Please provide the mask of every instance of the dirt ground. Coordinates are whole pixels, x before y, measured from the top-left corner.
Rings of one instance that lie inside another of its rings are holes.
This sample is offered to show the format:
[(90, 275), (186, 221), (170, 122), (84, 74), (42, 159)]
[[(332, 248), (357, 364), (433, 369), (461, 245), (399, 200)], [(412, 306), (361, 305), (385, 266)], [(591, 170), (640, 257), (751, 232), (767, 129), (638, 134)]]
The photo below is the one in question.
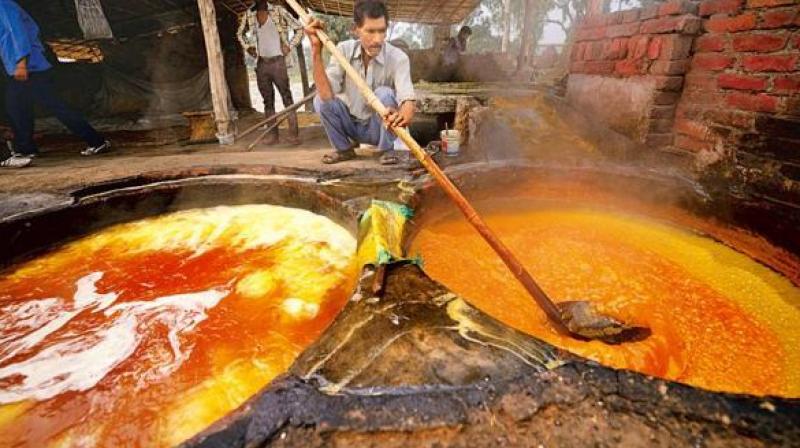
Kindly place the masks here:
[[(326, 166), (321, 161), (322, 156), (332, 150), (321, 126), (306, 117), (301, 118), (300, 136), (303, 144), (295, 147), (282, 143), (270, 146), (259, 144), (251, 150), (246, 149), (261, 132), (256, 131), (232, 145), (222, 146), (216, 143), (186, 144), (189, 128), (183, 127), (160, 129), (146, 132), (118, 131), (106, 135), (112, 142), (112, 152), (91, 157), (85, 157), (78, 154), (85, 144), (72, 136), (64, 135), (36, 136), (41, 152), (32, 165), (22, 169), (0, 169), (0, 218), (60, 203), (71, 200), (70, 193), (95, 184), (156, 173), (170, 172), (197, 173), (212, 169), (216, 172), (224, 172), (227, 167), (240, 172), (261, 172), (270, 170), (289, 171), (313, 171), (318, 173), (351, 172), (401, 172), (396, 168), (380, 166), (372, 148), (358, 149), (359, 159)], [(261, 115), (252, 115), (238, 125), (241, 130), (260, 120)]]
[(324, 171), (346, 167), (367, 169), (380, 167), (375, 158), (367, 156), (333, 166), (322, 164), (321, 157), (330, 150), (330, 146), (320, 125), (301, 128), (302, 144), (295, 148), (282, 143), (274, 146), (257, 145), (251, 152), (246, 149), (258, 133), (251, 134), (241, 141), (229, 146), (221, 146), (215, 143), (192, 145), (173, 143), (161, 146), (137, 144), (131, 145), (124, 140), (118, 140), (111, 136), (113, 152), (92, 157), (84, 157), (78, 154), (83, 145), (79, 142), (61, 143), (57, 149), (45, 152), (29, 167), (18, 170), (0, 169), (0, 193), (12, 194), (42, 192), (61, 192), (94, 183), (145, 173), (150, 171), (177, 170), (199, 166), (254, 165), (271, 165)]

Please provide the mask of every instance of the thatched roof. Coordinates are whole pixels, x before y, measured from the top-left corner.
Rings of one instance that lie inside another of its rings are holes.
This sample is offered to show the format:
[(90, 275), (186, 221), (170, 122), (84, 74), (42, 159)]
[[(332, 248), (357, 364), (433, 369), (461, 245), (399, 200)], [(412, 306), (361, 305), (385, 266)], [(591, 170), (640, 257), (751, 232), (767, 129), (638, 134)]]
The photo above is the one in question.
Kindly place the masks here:
[[(481, 0), (386, 0), (392, 20), (420, 23), (435, 24), (451, 24), (460, 22), (468, 16), (479, 4)], [(344, 16), (352, 16), (354, 0), (303, 0), (305, 4), (313, 10), (329, 14)]]
[[(451, 24), (460, 22), (470, 14), (479, 4), (481, 0), (385, 0), (389, 8), (391, 19), (399, 21), (432, 24)], [(352, 16), (353, 6), (356, 0), (299, 0), (303, 5), (315, 11), (328, 14), (348, 17)], [(248, 8), (255, 0), (216, 0), (224, 7), (238, 13)]]
[[(198, 21), (196, 0), (103, 0), (102, 4), (104, 13), (116, 37), (129, 37)], [(431, 24), (450, 24), (460, 22), (476, 8), (481, 0), (386, 0), (389, 7), (392, 20)], [(82, 33), (78, 25), (77, 17), (73, 0), (16, 0), (35, 17), (47, 39), (81, 39)], [(333, 15), (352, 16), (354, 0), (299, 0), (307, 7), (315, 11)], [(227, 10), (237, 14), (243, 12), (253, 4), (255, 0), (215, 0), (218, 12)]]

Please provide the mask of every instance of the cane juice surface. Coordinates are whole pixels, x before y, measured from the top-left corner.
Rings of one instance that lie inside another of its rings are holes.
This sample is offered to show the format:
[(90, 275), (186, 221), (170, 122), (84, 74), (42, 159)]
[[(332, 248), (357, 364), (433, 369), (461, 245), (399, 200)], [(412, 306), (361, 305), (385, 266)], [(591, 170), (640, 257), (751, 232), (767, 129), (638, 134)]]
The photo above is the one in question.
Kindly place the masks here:
[(628, 369), (713, 390), (765, 395), (800, 396), (800, 289), (778, 273), (715, 240), (648, 218), (584, 208), (563, 208), (531, 201), (507, 199), (478, 203), (488, 223), (512, 249), (554, 301), (589, 300), (601, 311), (631, 324), (652, 328), (652, 336), (643, 341), (613, 346), (596, 341), (584, 342), (557, 334), (530, 297), (496, 255), (459, 214), (449, 214), (424, 225), (412, 244), (411, 255), (422, 254), (426, 271), (481, 310), (503, 322), (564, 349), (612, 367)]
[(95, 233), (0, 274), (0, 446), (172, 446), (190, 437), (235, 408), (285, 370), (304, 347), (310, 344), (342, 308), (354, 284), (354, 239), (346, 230), (324, 217), (303, 210), (264, 205), (249, 205), (184, 211), (117, 226)]

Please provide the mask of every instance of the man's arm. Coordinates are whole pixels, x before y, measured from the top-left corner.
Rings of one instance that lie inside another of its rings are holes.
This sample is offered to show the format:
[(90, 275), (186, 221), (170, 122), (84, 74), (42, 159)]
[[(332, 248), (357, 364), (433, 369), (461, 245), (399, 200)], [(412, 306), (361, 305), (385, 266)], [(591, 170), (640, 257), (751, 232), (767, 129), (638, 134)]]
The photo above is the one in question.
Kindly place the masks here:
[(387, 126), (398, 127), (406, 127), (410, 125), (413, 119), (415, 111), (415, 94), (411, 78), (410, 67), (410, 61), (407, 55), (401, 51), (397, 51), (399, 58), (394, 68), (394, 84), (397, 102), (400, 105), (398, 111), (388, 114), (384, 119)]
[(344, 72), (338, 64), (332, 63), (331, 67), (326, 71), (325, 64), (322, 55), (322, 43), (316, 35), (316, 30), (324, 30), (324, 25), (319, 19), (313, 19), (305, 28), (305, 33), (309, 36), (312, 52), (312, 71), (317, 93), (324, 102), (333, 99), (336, 93), (340, 93), (344, 80)]
[(288, 43), (290, 49), (294, 48), (301, 42), (303, 35), (303, 25), (283, 7), (280, 7), (280, 12), (284, 20), (287, 25), (287, 28), (291, 28), (294, 33), (292, 39)]
[(257, 52), (254, 46), (249, 43), (247, 39), (247, 34), (250, 30), (250, 17), (251, 17), (249, 12), (245, 12), (242, 16), (237, 32), (237, 38), (242, 48), (249, 54), (254, 57), (257, 57)]
[(28, 33), (22, 22), (22, 14), (17, 5), (3, 7), (0, 13), (3, 27), (7, 30), (10, 38), (3, 44), (7, 46), (5, 53), (10, 56), (9, 61), (3, 61), (7, 72), (12, 75), (19, 81), (24, 81), (28, 79), (27, 60), (32, 50), (32, 44), (28, 36)]

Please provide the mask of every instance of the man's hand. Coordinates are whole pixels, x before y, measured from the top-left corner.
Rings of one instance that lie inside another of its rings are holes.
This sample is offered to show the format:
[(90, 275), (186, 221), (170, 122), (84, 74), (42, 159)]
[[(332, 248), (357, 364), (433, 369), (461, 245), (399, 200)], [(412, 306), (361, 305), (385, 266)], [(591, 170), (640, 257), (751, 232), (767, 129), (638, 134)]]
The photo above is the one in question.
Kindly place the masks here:
[(324, 23), (318, 19), (314, 18), (304, 27), (304, 32), (309, 38), (313, 53), (314, 52), (321, 52), (322, 44), (321, 40), (317, 36), (317, 30), (324, 31), (325, 27)]
[(289, 46), (285, 44), (282, 44), (281, 47), (283, 56), (287, 56), (290, 52), (291, 50)]
[(16, 66), (14, 74), (14, 79), (18, 81), (28, 81), (29, 73), (27, 67), (27, 63), (26, 59), (22, 59)]
[(385, 125), (390, 128), (401, 127), (406, 127), (410, 125), (414, 115), (415, 105), (413, 101), (406, 101), (401, 104), (399, 111), (389, 107), (387, 114), (383, 118)]
[(257, 51), (255, 47), (248, 47), (246, 51), (247, 51), (248, 54), (254, 58), (258, 58), (258, 56)]

